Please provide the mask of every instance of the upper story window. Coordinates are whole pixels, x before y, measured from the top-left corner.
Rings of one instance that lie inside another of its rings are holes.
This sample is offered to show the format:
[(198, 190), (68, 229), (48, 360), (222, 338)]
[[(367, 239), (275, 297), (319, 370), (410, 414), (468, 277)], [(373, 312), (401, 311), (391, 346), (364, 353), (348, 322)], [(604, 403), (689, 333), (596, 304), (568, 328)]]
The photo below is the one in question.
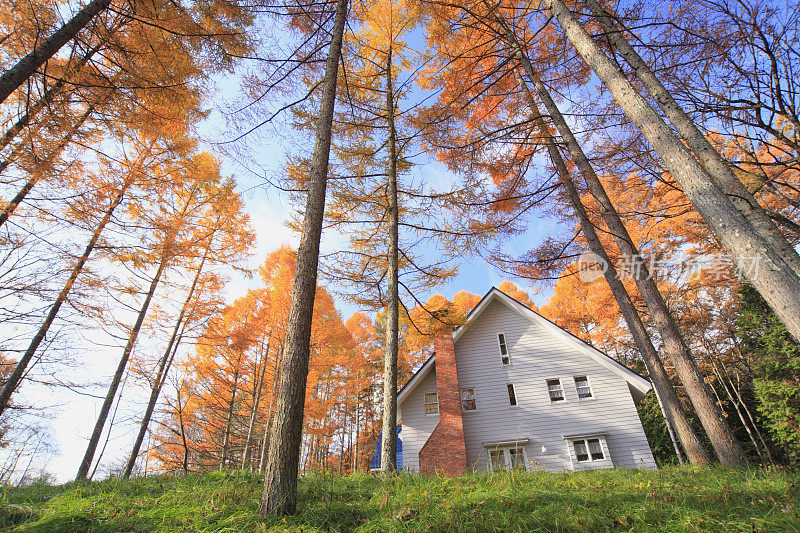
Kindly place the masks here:
[(438, 414), (439, 410), (438, 401), (438, 396), (437, 392), (431, 392), (425, 393), (424, 400), (425, 414)]
[(575, 376), (574, 379), (578, 397), (579, 399), (592, 398), (593, 396), (591, 385), (587, 376)]
[(474, 388), (461, 388), (460, 391), (462, 410), (467, 411), (473, 411), (477, 409), (476, 404), (475, 393)]
[(506, 366), (511, 364), (510, 357), (506, 340), (504, 333), (498, 333), (498, 340), (501, 359), (502, 365)]
[(547, 382), (548, 391), (551, 402), (565, 401), (564, 390), (560, 379), (548, 379)]
[(587, 439), (581, 439), (573, 440), (573, 444), (577, 460), (580, 462), (587, 462), (599, 460), (604, 460), (604, 455), (602, 445), (599, 438), (591, 438)]
[(515, 390), (515, 386), (513, 383), (509, 383), (508, 385), (507, 383), (507, 389), (509, 400), (510, 406), (517, 406), (517, 400)]

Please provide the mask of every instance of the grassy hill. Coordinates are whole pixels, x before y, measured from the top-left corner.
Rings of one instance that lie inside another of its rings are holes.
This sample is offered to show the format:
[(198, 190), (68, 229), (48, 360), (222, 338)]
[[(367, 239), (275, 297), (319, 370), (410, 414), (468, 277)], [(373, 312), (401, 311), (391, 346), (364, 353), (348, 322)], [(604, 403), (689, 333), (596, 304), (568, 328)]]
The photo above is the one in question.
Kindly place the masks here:
[(454, 479), (404, 476), (387, 479), (358, 475), (342, 477), (322, 474), (305, 475), (300, 482), (300, 503), (297, 516), (266, 520), (258, 519), (257, 510), (262, 478), (255, 475), (212, 473), (173, 477), (155, 477), (130, 481), (113, 480), (81, 485), (9, 487), (0, 489), (0, 526), (4, 531), (49, 532), (72, 531), (122, 532), (181, 531), (225, 532), (256, 531), (583, 531), (800, 531), (799, 473), (752, 470), (669, 468), (656, 472), (610, 470), (577, 474), (511, 473), (466, 476)]

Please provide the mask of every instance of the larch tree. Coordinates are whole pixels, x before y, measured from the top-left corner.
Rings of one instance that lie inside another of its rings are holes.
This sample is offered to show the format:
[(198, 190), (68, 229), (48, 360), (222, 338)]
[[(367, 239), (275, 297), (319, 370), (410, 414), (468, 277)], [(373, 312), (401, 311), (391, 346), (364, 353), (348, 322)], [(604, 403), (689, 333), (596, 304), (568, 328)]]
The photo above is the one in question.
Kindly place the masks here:
[[(580, 22), (561, 0), (546, 0), (544, 5), (564, 30), (566, 36), (608, 89), (618, 104), (664, 161), (666, 166), (682, 187), (683, 191), (720, 241), (733, 260), (770, 305), (796, 339), (800, 339), (800, 280), (783, 257), (766, 241), (726, 195), (724, 189), (714, 179), (627, 78), (592, 38)], [(754, 261), (760, 266), (756, 269), (750, 268)], [(732, 460), (741, 454), (732, 454)]]
[(194, 230), (200, 255), (198, 264), (189, 266), (189, 271), (194, 270), (194, 275), (163, 354), (159, 359), (146, 409), (141, 421), (138, 433), (122, 475), (127, 478), (131, 475), (163, 386), (167, 378), (191, 314), (191, 306), (197, 303), (195, 294), (205, 267), (224, 264), (234, 266), (251, 244), (254, 238), (248, 226), (249, 219), (243, 212), (243, 205), (232, 183), (229, 181), (212, 188), (208, 193), (210, 200), (202, 219), (198, 221)]
[(296, 508), (297, 494), (297, 480), (309, 357), (311, 330), (325, 199), (331, 140), (331, 128), (335, 106), (337, 82), (344, 30), (348, 12), (348, 0), (337, 1), (323, 83), (323, 89), (314, 150), (309, 169), (306, 206), (304, 215), (295, 276), (275, 413), (266, 465), (265, 483), (260, 503), (260, 513), (270, 515), (293, 514)]
[(129, 332), (128, 339), (110, 384), (76, 476), (76, 480), (86, 480), (110, 411), (156, 290), (166, 269), (174, 264), (175, 260), (198, 244), (188, 239), (192, 223), (199, 216), (198, 207), (205, 205), (210, 201), (208, 193), (214, 191), (213, 185), (219, 181), (219, 170), (207, 152), (182, 159), (168, 165), (166, 170), (172, 177), (175, 187), (162, 192), (161, 199), (166, 201), (159, 204), (155, 213), (140, 211), (145, 218), (150, 218), (156, 233), (160, 238), (147, 253), (145, 257), (133, 259), (145, 265), (153, 264), (155, 269), (134, 322)]

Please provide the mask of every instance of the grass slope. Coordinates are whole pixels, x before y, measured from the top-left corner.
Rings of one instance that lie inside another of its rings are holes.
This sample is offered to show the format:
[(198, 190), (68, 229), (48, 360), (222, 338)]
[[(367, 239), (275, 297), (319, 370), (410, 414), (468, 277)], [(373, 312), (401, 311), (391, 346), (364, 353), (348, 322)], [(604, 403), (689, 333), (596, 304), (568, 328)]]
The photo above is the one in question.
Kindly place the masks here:
[(212, 473), (173, 477), (156, 477), (129, 481), (113, 480), (81, 485), (9, 487), (0, 488), (0, 527), (7, 531), (46, 532), (78, 531), (111, 532), (195, 531), (210, 532), (269, 531), (597, 531), (608, 530), (629, 531), (800, 531), (799, 473), (718, 469), (669, 468), (654, 472), (611, 470), (571, 474), (511, 473), (466, 476), (452, 479), (404, 476), (388, 479), (358, 475), (342, 477), (321, 474), (305, 475), (300, 482), (300, 503), (297, 516), (265, 520), (258, 518), (257, 510), (262, 478), (255, 475)]

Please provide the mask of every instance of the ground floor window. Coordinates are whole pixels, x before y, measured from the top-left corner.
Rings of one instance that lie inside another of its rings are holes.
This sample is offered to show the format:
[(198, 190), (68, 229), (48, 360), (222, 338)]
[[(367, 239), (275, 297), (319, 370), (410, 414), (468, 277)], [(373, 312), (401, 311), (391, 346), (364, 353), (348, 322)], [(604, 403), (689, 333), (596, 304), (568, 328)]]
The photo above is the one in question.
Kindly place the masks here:
[(491, 470), (494, 472), (506, 470), (526, 470), (525, 461), (525, 454), (523, 448), (519, 447), (509, 447), (505, 448), (495, 448), (489, 450), (489, 455)]
[(589, 438), (585, 439), (575, 439), (572, 441), (576, 457), (579, 462), (588, 462), (606, 459), (605, 458), (602, 445), (599, 438)]

